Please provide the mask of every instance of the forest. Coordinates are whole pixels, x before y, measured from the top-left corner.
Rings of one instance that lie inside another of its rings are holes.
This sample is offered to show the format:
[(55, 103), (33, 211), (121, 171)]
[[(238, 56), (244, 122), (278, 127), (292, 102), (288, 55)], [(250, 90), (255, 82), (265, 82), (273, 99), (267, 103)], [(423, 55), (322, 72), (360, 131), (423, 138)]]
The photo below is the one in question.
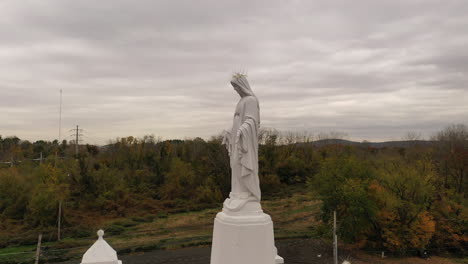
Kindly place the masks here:
[[(320, 200), (321, 208), (318, 225), (329, 225), (333, 210), (338, 214), (340, 239), (359, 248), (382, 249), (393, 252), (405, 251), (410, 249), (441, 248), (448, 252), (461, 253), (468, 251), (468, 129), (464, 124), (449, 125), (434, 135), (430, 141), (407, 140), (404, 145), (375, 147), (365, 142), (358, 144), (344, 144), (340, 141), (328, 140), (326, 144), (321, 144), (307, 133), (280, 132), (270, 129), (262, 129), (260, 134), (259, 163), (262, 194), (265, 200), (282, 196), (299, 189), (304, 190), (312, 200)], [(201, 210), (207, 208), (217, 208), (228, 195), (230, 188), (230, 171), (228, 154), (222, 143), (222, 136), (218, 135), (206, 140), (200, 138), (181, 140), (162, 140), (154, 136), (118, 138), (103, 146), (80, 145), (76, 155), (74, 142), (42, 141), (31, 142), (15, 137), (0, 137), (0, 244), (0, 248), (36, 243), (38, 231), (44, 233), (44, 239), (51, 241), (57, 239), (57, 220), (60, 212), (62, 238), (91, 236), (96, 229), (115, 217), (160, 215)]]

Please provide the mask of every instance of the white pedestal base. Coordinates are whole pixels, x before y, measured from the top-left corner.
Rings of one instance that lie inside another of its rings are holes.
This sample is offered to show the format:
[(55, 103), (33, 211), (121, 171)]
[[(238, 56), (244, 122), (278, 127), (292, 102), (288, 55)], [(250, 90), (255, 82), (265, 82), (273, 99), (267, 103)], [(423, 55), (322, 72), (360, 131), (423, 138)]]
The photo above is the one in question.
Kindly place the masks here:
[(262, 211), (259, 203), (250, 201), (243, 207), (248, 209), (248, 211), (241, 210), (237, 212), (229, 210), (228, 206), (230, 202), (228, 198), (224, 205), (223, 211), (217, 214), (214, 222), (214, 226), (211, 257), (211, 264), (280, 264), (284, 262), (283, 258), (277, 256), (277, 251), (274, 242), (273, 222), (271, 220), (270, 216), (266, 214)]

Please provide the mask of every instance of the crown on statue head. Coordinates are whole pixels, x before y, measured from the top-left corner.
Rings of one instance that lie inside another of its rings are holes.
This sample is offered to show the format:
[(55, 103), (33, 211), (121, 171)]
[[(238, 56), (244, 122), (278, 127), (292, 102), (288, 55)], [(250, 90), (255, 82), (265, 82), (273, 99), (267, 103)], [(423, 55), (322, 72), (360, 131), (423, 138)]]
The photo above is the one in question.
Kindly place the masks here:
[(247, 73), (245, 71), (245, 73), (242, 71), (237, 71), (239, 72), (234, 72), (232, 76), (233, 78), (238, 79), (243, 77), (247, 77)]

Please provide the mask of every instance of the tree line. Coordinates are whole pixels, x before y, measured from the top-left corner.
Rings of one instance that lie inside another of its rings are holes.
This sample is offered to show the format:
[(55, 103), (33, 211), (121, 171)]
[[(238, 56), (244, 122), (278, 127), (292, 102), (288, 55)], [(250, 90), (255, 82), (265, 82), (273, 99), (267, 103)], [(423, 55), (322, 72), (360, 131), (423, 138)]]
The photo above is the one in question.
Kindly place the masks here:
[[(410, 144), (404, 147), (389, 147), (377, 148), (364, 144), (349, 146), (337, 141), (319, 145), (314, 144), (310, 133), (282, 133), (269, 129), (261, 129), (259, 152), (259, 174), (263, 196), (267, 199), (284, 194), (290, 187), (307, 189), (311, 198), (322, 200), (322, 224), (328, 224), (333, 211), (337, 211), (340, 235), (345, 241), (363, 247), (389, 250), (394, 252), (431, 247), (442, 247), (457, 251), (466, 250), (468, 245), (467, 227), (468, 211), (467, 195), (468, 149), (468, 131), (465, 125), (451, 125), (434, 135), (433, 144)], [(123, 217), (145, 212), (154, 214), (196, 210), (219, 206), (230, 190), (230, 171), (229, 158), (223, 145), (221, 136), (214, 136), (207, 140), (199, 138), (184, 140), (162, 140), (153, 136), (138, 138), (130, 136), (114, 140), (105, 146), (81, 145), (79, 155), (75, 156), (73, 143), (65, 141), (37, 141), (32, 143), (15, 137), (0, 138), (0, 161), (10, 161), (0, 165), (0, 247), (9, 245), (21, 231), (40, 229), (53, 234), (57, 224), (58, 204), (63, 203), (62, 217), (65, 236), (84, 236), (96, 218)], [(344, 136), (336, 132), (331, 137)], [(319, 140), (327, 137), (321, 134)]]

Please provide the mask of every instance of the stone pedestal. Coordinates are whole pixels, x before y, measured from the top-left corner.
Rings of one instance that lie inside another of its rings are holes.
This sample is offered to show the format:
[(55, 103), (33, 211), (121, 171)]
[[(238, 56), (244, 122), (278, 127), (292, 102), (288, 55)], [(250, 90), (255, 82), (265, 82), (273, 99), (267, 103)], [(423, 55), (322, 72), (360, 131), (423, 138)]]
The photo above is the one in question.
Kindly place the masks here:
[(264, 213), (261, 209), (260, 202), (252, 200), (226, 199), (222, 212), (218, 213), (215, 219), (214, 224), (211, 258), (211, 264), (279, 264), (284, 262), (282, 258), (278, 256), (274, 241), (273, 223), (270, 216)]

